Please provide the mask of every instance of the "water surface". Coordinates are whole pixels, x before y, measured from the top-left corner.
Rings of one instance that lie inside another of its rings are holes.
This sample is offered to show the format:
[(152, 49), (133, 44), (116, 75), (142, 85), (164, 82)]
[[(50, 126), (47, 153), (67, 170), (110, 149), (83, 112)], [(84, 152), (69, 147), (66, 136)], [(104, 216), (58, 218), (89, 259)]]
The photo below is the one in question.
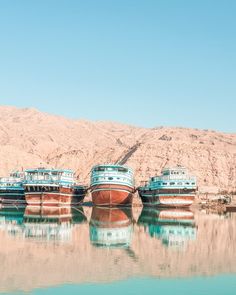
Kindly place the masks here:
[(217, 214), (179, 209), (160, 210), (136, 208), (110, 209), (85, 207), (71, 208), (39, 208), (35, 207), (17, 208), (17, 207), (0, 209), (0, 259), (1, 265), (0, 272), (0, 293), (7, 293), (30, 292), (36, 294), (76, 294), (86, 292), (86, 294), (147, 294), (159, 293), (172, 294), (235, 294), (236, 280), (236, 217), (233, 213)]

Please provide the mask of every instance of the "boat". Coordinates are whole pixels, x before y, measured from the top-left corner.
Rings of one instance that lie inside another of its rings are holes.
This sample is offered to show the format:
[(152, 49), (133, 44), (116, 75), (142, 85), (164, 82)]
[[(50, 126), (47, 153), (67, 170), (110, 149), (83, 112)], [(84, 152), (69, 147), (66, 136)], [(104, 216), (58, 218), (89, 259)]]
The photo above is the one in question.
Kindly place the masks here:
[(152, 238), (156, 238), (160, 240), (164, 246), (174, 249), (185, 249), (189, 242), (195, 240), (197, 234), (197, 230), (194, 217), (194, 213), (188, 209), (178, 208), (171, 208), (167, 209), (162, 208), (158, 209), (143, 207), (141, 214), (138, 220), (138, 225), (144, 227)]
[(73, 171), (68, 169), (54, 169), (39, 168), (35, 169), (31, 169), (25, 170), (25, 180), (24, 184), (25, 194), (25, 198), (28, 205), (33, 205), (54, 206), (77, 205), (82, 203), (87, 191), (85, 186), (76, 184)]
[(24, 172), (15, 171), (17, 172), (12, 172), (9, 177), (1, 177), (0, 180), (0, 202), (3, 204), (26, 204), (24, 192), (23, 181), (24, 183)]
[(160, 176), (151, 177), (148, 183), (138, 188), (138, 192), (144, 206), (155, 206), (170, 207), (168, 206), (177, 207), (183, 207), (192, 205), (194, 201), (197, 189), (196, 177), (190, 175), (187, 169), (181, 166), (178, 166), (173, 168), (167, 168), (163, 169)]
[(130, 246), (132, 235), (133, 230), (132, 219), (132, 211), (131, 207), (120, 208), (93, 207), (92, 212), (91, 218), (89, 226), (90, 230), (90, 240), (92, 245), (96, 247), (109, 248), (127, 248)]
[(115, 164), (107, 164), (103, 165), (97, 165), (92, 168), (91, 177), (91, 184), (90, 188), (92, 197), (93, 204), (97, 206), (124, 206), (132, 204), (133, 194), (135, 190), (133, 173), (132, 169), (126, 166), (119, 165)]

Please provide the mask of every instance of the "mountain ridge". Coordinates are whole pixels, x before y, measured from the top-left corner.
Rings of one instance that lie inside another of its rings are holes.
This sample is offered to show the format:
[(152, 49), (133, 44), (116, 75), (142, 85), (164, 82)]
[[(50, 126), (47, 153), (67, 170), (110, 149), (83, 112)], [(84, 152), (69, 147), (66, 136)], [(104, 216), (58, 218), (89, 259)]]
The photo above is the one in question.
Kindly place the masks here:
[(0, 169), (0, 174), (5, 175), (15, 169), (23, 169), (40, 166), (51, 167), (67, 167), (74, 170), (82, 182), (88, 183), (90, 170), (93, 165), (101, 163), (114, 163), (120, 160), (134, 169), (137, 185), (151, 176), (159, 174), (163, 167), (181, 164), (185, 166), (198, 177), (200, 187), (212, 187), (218, 190), (235, 190), (236, 186), (236, 133), (225, 133), (212, 130), (205, 130), (181, 127), (163, 127), (145, 128), (113, 122), (68, 119), (62, 116), (48, 114), (33, 108), (19, 108), (7, 106), (0, 106), (0, 158), (1, 162)]

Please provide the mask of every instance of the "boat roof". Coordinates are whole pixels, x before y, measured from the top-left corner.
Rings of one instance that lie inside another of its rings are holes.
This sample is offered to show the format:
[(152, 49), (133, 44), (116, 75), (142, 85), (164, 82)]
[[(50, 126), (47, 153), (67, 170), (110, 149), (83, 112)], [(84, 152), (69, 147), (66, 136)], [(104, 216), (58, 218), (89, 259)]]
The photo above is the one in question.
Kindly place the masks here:
[(108, 167), (113, 168), (125, 168), (131, 170), (133, 169), (125, 165), (113, 164), (99, 164), (97, 165), (93, 166), (92, 170), (99, 167), (104, 167), (104, 168)]
[(54, 172), (61, 173), (59, 172), (64, 173), (62, 172), (74, 173), (73, 170), (69, 169), (57, 169), (51, 168), (53, 169), (47, 168), (36, 168), (32, 169), (26, 169), (25, 172), (34, 172), (32, 173), (36, 172), (34, 173), (39, 172)]

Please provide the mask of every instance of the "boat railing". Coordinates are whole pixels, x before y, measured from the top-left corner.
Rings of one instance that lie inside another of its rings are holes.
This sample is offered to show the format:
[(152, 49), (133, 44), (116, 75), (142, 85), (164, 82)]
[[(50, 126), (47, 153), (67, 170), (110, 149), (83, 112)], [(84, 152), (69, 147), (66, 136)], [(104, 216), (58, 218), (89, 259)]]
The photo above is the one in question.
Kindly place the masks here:
[(91, 178), (96, 177), (124, 177), (130, 179), (134, 178), (133, 177), (133, 175), (131, 174), (123, 173), (117, 172), (119, 173), (112, 171), (114, 172), (110, 171), (112, 172), (94, 172), (91, 176)]
[(187, 175), (189, 176), (185, 175), (184, 174), (181, 178), (179, 175), (173, 176), (174, 175), (169, 176), (171, 175), (168, 175), (164, 176), (159, 176), (158, 178), (158, 176), (151, 179), (151, 180), (156, 182), (159, 181), (179, 181), (188, 180), (195, 181), (196, 183), (196, 178), (195, 176)]
[(16, 183), (14, 184), (19, 183), (20, 183), (23, 181), (19, 178), (9, 177), (4, 177), (0, 178), (0, 183)]
[(40, 179), (25, 179), (27, 180), (23, 183), (26, 184), (47, 184), (45, 185), (53, 184), (58, 185), (62, 184), (73, 185), (74, 183), (74, 181), (64, 181), (60, 180), (46, 179), (38, 180)]

